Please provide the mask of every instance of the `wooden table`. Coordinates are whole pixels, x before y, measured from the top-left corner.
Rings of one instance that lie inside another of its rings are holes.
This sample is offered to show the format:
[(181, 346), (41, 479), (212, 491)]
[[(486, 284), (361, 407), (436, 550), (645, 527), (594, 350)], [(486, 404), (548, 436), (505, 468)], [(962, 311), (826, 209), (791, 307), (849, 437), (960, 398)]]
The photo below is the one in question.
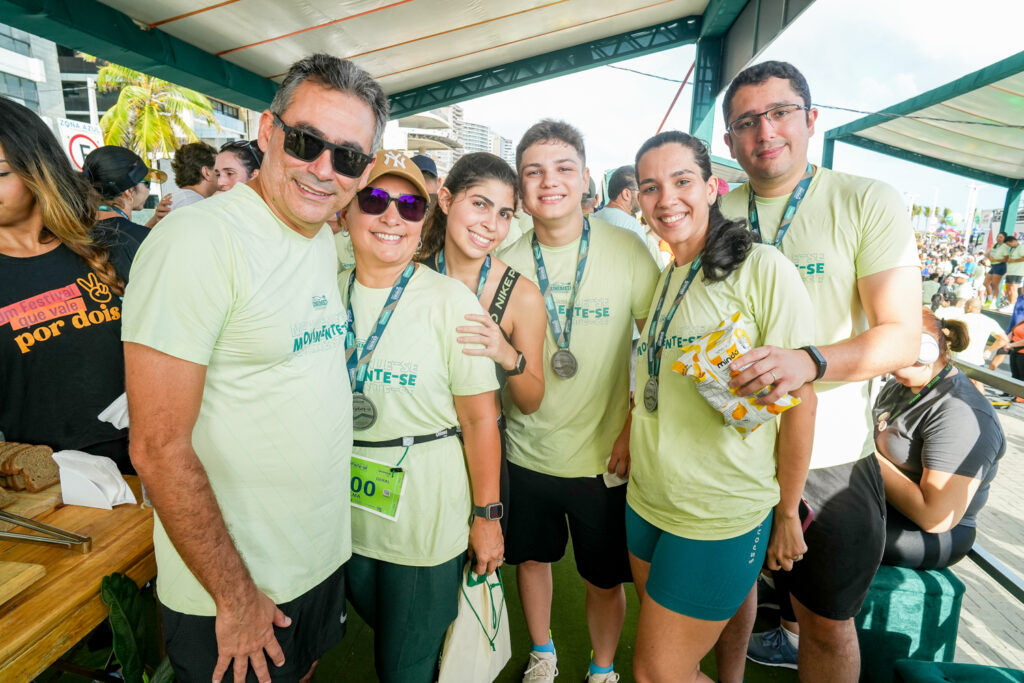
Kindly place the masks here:
[[(153, 522), (152, 509), (137, 504), (117, 506), (112, 510), (63, 505), (35, 517), (39, 521), (93, 538), (92, 552), (83, 555), (78, 551), (37, 545), (0, 542), (0, 560), (43, 564), (47, 575), (0, 607), (0, 681), (28, 681), (40, 673), (108, 617), (108, 609), (100, 597), (101, 578), (114, 572), (125, 573), (140, 586), (156, 577), (156, 566), (152, 544)], [(127, 480), (138, 499), (142, 501), (138, 477), (129, 476)]]

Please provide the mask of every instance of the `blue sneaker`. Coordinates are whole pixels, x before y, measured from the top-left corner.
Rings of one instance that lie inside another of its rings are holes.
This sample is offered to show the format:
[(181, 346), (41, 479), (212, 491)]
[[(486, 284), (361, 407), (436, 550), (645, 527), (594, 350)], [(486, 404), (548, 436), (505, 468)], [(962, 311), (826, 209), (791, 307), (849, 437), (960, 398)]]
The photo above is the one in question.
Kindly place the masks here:
[(780, 627), (777, 628), (766, 632), (752, 634), (748, 643), (747, 658), (754, 662), (767, 666), (787, 668), (797, 670), (798, 649), (792, 646)]

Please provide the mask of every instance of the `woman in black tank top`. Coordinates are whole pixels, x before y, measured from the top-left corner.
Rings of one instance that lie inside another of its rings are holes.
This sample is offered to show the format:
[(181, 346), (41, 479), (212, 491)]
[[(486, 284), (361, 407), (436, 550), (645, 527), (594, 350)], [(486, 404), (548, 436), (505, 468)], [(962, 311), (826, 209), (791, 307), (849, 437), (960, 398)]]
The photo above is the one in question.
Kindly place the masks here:
[[(542, 359), (546, 322), (544, 303), (537, 286), (496, 258), (493, 253), (507, 236), (514, 211), (517, 191), (517, 175), (506, 162), (495, 155), (481, 152), (464, 155), (451, 169), (437, 195), (437, 203), (424, 225), (422, 246), (416, 258), (433, 269), (461, 281), (475, 293), (487, 314), (467, 315), (466, 324), (456, 328), (465, 354), (486, 356), (494, 360), (503, 389), (499, 401), (512, 401), (524, 415), (536, 411), (541, 403), (544, 391)], [(504, 422), (499, 417), (502, 437), (502, 502), (507, 503), (507, 468), (504, 458)]]

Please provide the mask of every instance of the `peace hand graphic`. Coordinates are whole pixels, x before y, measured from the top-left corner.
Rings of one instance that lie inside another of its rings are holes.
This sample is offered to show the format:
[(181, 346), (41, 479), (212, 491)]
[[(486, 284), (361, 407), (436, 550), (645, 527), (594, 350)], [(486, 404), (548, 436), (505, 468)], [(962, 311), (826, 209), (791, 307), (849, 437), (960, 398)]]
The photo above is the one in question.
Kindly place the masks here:
[(96, 303), (106, 303), (110, 301), (112, 297), (111, 292), (108, 286), (100, 281), (95, 273), (90, 272), (86, 278), (77, 278), (77, 282), (90, 296)]

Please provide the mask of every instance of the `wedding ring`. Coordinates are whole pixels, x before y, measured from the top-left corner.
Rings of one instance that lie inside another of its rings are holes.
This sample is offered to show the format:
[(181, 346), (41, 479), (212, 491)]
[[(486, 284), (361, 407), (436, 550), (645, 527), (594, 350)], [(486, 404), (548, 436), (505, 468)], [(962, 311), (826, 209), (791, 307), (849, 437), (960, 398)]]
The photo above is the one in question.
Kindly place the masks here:
[(775, 371), (769, 371), (772, 377), (772, 383), (773, 385), (777, 383), (777, 378), (774, 372)]

